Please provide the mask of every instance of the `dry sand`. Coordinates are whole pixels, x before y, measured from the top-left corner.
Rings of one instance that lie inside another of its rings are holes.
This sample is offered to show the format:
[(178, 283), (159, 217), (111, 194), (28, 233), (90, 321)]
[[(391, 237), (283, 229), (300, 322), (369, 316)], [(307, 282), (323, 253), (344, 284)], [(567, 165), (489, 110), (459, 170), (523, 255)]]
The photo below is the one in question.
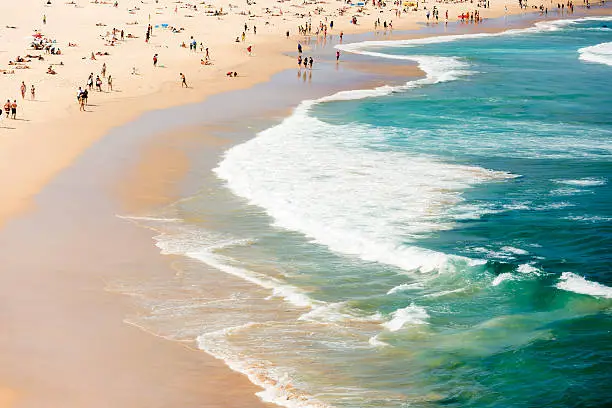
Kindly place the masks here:
[[(374, 20), (393, 21), (394, 30), (409, 29), (426, 20), (423, 9), (397, 17), (391, 2), (381, 10), (368, 5), (362, 12), (341, 2), (315, 2), (261, 0), (252, 5), (231, 6), (227, 1), (214, 2), (210, 8), (198, 3), (197, 11), (185, 3), (166, 0), (131, 1), (119, 0), (119, 4), (79, 1), (75, 4), (54, 0), (50, 6), (41, 0), (0, 3), (0, 69), (14, 70), (14, 74), (0, 74), (0, 101), (17, 99), (19, 120), (3, 119), (0, 123), (0, 224), (33, 206), (31, 198), (62, 169), (70, 165), (90, 145), (109, 131), (147, 111), (198, 101), (216, 93), (248, 87), (296, 63), (284, 52), (294, 52), (298, 41), (297, 26), (310, 19), (314, 30), (319, 21), (335, 21), (330, 34), (371, 31)], [(5, 242), (11, 250), (31, 244), (31, 256), (2, 259), (0, 319), (3, 329), (0, 338), (0, 407), (49, 407), (256, 406), (261, 405), (253, 395), (257, 388), (205, 355), (149, 335), (121, 322), (128, 306), (118, 296), (103, 292), (104, 265), (89, 270), (93, 275), (82, 276), (75, 272), (88, 265), (88, 257), (65, 258), (63, 254), (91, 250), (80, 247), (81, 233), (74, 233), (53, 247), (53, 237), (23, 237)], [(184, 170), (184, 158), (155, 150), (145, 152), (143, 178), (173, 179)], [(114, 90), (110, 92), (104, 79), (103, 92), (90, 92), (88, 112), (78, 112), (76, 88), (85, 86), (89, 72), (99, 75), (103, 62), (114, 79)], [(173, 195), (168, 183), (157, 183), (132, 193), (141, 199), (134, 206), (155, 205)], [(157, 254), (145, 238), (143, 247), (117, 253), (115, 262), (143, 265)], [(29, 49), (34, 29), (55, 40), (63, 54), (51, 55)], [(516, 2), (492, 1), (490, 9), (478, 9), (484, 18), (503, 16), (506, 4), (510, 12), (518, 12)], [(475, 9), (475, 3), (441, 4), (430, 2), (426, 6), (438, 5), (442, 22), (447, 8), (451, 17)], [(191, 36), (210, 50), (212, 65), (199, 64), (205, 53), (180, 47), (181, 42), (188, 43)], [(42, 55), (46, 60), (28, 62), (29, 69), (16, 69), (7, 62), (25, 54)], [(115, 27), (135, 36), (108, 47), (108, 33)], [(162, 24), (185, 29), (175, 34), (168, 29), (154, 28), (151, 42), (144, 42), (148, 21), (154, 26)], [(168, 163), (159, 167), (172, 173), (152, 173), (149, 163)], [(186, 74), (190, 89), (180, 89), (179, 72)], [(19, 89), (22, 80), (27, 86), (26, 100), (21, 100)], [(234, 42), (248, 23), (245, 42)], [(226, 78), (225, 71), (239, 71), (239, 78)], [(159, 53), (159, 67), (152, 67), (152, 56)], [(208, 15), (207, 11), (223, 9), (223, 16)], [(34, 84), (37, 94), (32, 101), (28, 89)], [(350, 24), (349, 18), (357, 14), (359, 25)], [(91, 52), (109, 52), (92, 60)], [(52, 63), (57, 75), (45, 74)], [(345, 6), (349, 10), (341, 17), (338, 10)], [(245, 50), (248, 45), (254, 45), (252, 56)], [(51, 335), (40, 339), (40, 331)], [(126, 185), (142, 185), (136, 180)]]

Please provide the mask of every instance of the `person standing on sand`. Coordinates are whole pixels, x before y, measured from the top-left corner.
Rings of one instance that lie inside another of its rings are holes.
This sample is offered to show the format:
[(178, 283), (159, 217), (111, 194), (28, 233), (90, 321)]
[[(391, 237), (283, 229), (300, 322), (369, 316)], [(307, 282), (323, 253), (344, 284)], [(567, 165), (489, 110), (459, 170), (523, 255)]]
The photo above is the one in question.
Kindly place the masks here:
[(309, 57), (309, 62), (308, 60), (310, 70), (312, 70), (313, 64), (313, 58), (311, 57)]
[(78, 96), (79, 110), (80, 111), (85, 111), (85, 100), (83, 96), (84, 92), (85, 91), (81, 92), (80, 92)]
[(11, 105), (10, 100), (7, 99), (7, 101), (4, 105), (4, 110), (6, 114), (7, 119), (10, 118)]
[(46, 15), (43, 15), (43, 24), (46, 25)]
[(35, 87), (33, 84), (31, 87), (31, 99), (34, 100), (35, 100)]
[(26, 89), (27, 91), (27, 86), (26, 86), (24, 81), (23, 80), (20, 89), (22, 97), (22, 99), (25, 99)]
[(154, 54), (153, 59), (153, 64), (155, 68), (157, 66), (158, 58), (158, 54)]
[(113, 90), (112, 80), (112, 76), (109, 74), (107, 79), (109, 91), (112, 92)]
[(340, 55), (340, 51), (338, 49), (336, 52), (336, 61), (339, 62)]
[(104, 79), (106, 76), (106, 72), (107, 66), (106, 68), (106, 63), (103, 63), (102, 69), (101, 70), (101, 74)]
[(188, 86), (186, 82), (186, 78), (184, 74), (182, 73), (180, 73), (181, 83), (181, 87), (189, 88), (188, 87)]
[(12, 119), (16, 119), (17, 109), (17, 103), (15, 99), (11, 106), (11, 109)]

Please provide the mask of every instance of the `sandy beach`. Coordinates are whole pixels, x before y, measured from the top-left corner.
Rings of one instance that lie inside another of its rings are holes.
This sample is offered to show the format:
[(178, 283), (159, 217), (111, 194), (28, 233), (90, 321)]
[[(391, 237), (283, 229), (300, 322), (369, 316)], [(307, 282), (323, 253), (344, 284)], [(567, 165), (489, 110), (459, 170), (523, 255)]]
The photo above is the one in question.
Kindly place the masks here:
[[(328, 26), (327, 36), (348, 35), (373, 31), (374, 21), (391, 22), (394, 32), (416, 28), (429, 20), (421, 3), (418, 10), (397, 14), (397, 6), (353, 6), (338, 2), (261, 1), (236, 6), (226, 2), (193, 4), (163, 0), (134, 2), (46, 2), (25, 0), (17, 7), (0, 5), (3, 22), (0, 37), (0, 100), (17, 100), (17, 119), (0, 118), (0, 217), (2, 252), (0, 320), (0, 407), (148, 407), (187, 406), (222, 407), (267, 406), (254, 395), (260, 389), (216, 359), (179, 342), (170, 342), (124, 323), (125, 315), (137, 309), (128, 297), (105, 290), (107, 283), (128, 272), (133, 279), (172, 278), (174, 257), (161, 257), (146, 231), (127, 227), (122, 221), (91, 220), (92, 212), (110, 212), (109, 196), (118, 197), (126, 214), (166, 204), (179, 196), (176, 183), (190, 167), (183, 149), (170, 150), (168, 141), (126, 147), (121, 144), (132, 135), (124, 133), (108, 146), (113, 152), (90, 160), (82, 154), (112, 131), (146, 113), (163, 115), (167, 108), (199, 102), (214, 95), (249, 88), (268, 80), (276, 73), (295, 67), (296, 44), (305, 44), (304, 55), (311, 53), (297, 27), (312, 22), (311, 38), (321, 38), (325, 33), (314, 33), (318, 25)], [(464, 12), (478, 10), (484, 19), (535, 10), (519, 10), (518, 3), (493, 0), (490, 8), (477, 8), (475, 3), (426, 3), (424, 7), (438, 6), (443, 26), (447, 9), (452, 23)], [(79, 110), (77, 88), (86, 88), (89, 74), (102, 77), (101, 92), (92, 87), (85, 113)], [(102, 171), (106, 164), (101, 157), (130, 170), (122, 184)], [(33, 39), (56, 41), (48, 44), (61, 49), (60, 55), (30, 48)], [(228, 141), (210, 136), (205, 142), (215, 152), (227, 145)], [(381, 75), (399, 76), (406, 71), (387, 67)], [(127, 152), (139, 151), (138, 158), (122, 156), (122, 147)], [(184, 72), (189, 88), (182, 88), (179, 74)], [(371, 71), (369, 66), (356, 64), (354, 70)], [(258, 104), (256, 97), (236, 104)], [(490, 30), (485, 21), (473, 30)], [(145, 42), (148, 24), (152, 27), (152, 37)], [(22, 80), (26, 88), (24, 99), (19, 93)], [(195, 51), (188, 48), (192, 37), (197, 43)], [(226, 76), (229, 71), (239, 73), (234, 79)], [(66, 174), (60, 172), (74, 164), (75, 168)], [(153, 65), (153, 55), (158, 54), (157, 66)], [(34, 200), (47, 187), (49, 192)], [(112, 92), (107, 81), (112, 76)], [(15, 63), (19, 55), (25, 62)], [(349, 22), (354, 15), (358, 24)]]

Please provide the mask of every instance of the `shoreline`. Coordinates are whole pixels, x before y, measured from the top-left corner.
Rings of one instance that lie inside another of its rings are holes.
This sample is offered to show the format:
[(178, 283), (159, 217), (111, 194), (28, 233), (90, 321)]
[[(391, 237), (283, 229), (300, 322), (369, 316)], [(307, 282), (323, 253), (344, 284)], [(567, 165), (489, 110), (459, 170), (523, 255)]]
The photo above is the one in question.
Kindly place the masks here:
[[(372, 66), (366, 65), (365, 67), (361, 67), (356, 64), (352, 67), (350, 63), (346, 65), (352, 70), (362, 70), (370, 72), (374, 71), (378, 73), (391, 75), (393, 76), (399, 72), (400, 68), (392, 65), (391, 67), (386, 67), (378, 69), (372, 69), (371, 70)], [(243, 143), (245, 141), (250, 140), (253, 136), (257, 132), (253, 130), (252, 126), (247, 126), (249, 130), (245, 129), (242, 130), (243, 136), (237, 140), (234, 140), (230, 143), (224, 142), (222, 143), (223, 147), (215, 150), (221, 152), (237, 144)], [(135, 223), (141, 227), (148, 228), (147, 221), (152, 221), (145, 219), (143, 223), (139, 223), (137, 219), (139, 215), (145, 216), (145, 218), (149, 216), (153, 217), (157, 217), (159, 213), (158, 214), (159, 207), (152, 207), (154, 208), (149, 208), (149, 212), (144, 209), (144, 212), (136, 212), (136, 219)], [(522, 28), (527, 28), (532, 26), (537, 22), (542, 20), (536, 19), (531, 19), (527, 24), (523, 24), (516, 26), (511, 27), (511, 29)], [(240, 366), (236, 367), (231, 364), (230, 363), (230, 367), (237, 372), (247, 376), (251, 377), (246, 368)], [(256, 377), (254, 383), (260, 385), (264, 384), (269, 380)], [(200, 268), (207, 270), (210, 270), (215, 267), (203, 262)], [(504, 27), (506, 28), (494, 29), (486, 32), (501, 32), (506, 30), (510, 28)], [(209, 157), (205, 160), (209, 161), (213, 159), (212, 166), (206, 165), (206, 169), (208, 169), (215, 166), (214, 158)], [(135, 323), (130, 323), (150, 333), (152, 332), (145, 327), (141, 326)], [(224, 132), (228, 132), (228, 129), (222, 129), (217, 132), (213, 131), (212, 134), (223, 134)], [(208, 183), (204, 181), (204, 185), (209, 186), (206, 188), (217, 188), (219, 187), (210, 187)], [(197, 131), (193, 130), (191, 132), (196, 138)], [(192, 195), (189, 193), (182, 195), (183, 199), (187, 196)], [(162, 219), (169, 214), (165, 214), (160, 216)], [(270, 121), (273, 123), (277, 123), (277, 119)], [(320, 96), (326, 96), (330, 94), (329, 92)], [(415, 77), (414, 80), (418, 79), (420, 77)], [(219, 158), (214, 153), (213, 155), (215, 157)], [(579, 18), (583, 16), (578, 16), (575, 18)], [(207, 132), (205, 133), (209, 135), (211, 133)], [(298, 396), (294, 398), (300, 398), (298, 393)], [(365, 89), (369, 89), (369, 87), (365, 87)], [(236, 132), (232, 129), (232, 133)], [(214, 355), (211, 351), (211, 355), (215, 356)], [(327, 53), (331, 56), (333, 54)], [(216, 181), (214, 185), (218, 184)], [(157, 233), (161, 233), (160, 232), (156, 230)], [(187, 131), (188, 134), (191, 131)], [(163, 334), (162, 337), (166, 337)], [(272, 381), (276, 381), (273, 378)], [(351, 89), (356, 89), (354, 88), (348, 88)], [(248, 136), (244, 135), (248, 134)], [(282, 391), (282, 385), (281, 388)]]
[[(43, 174), (38, 174), (23, 172), (19, 172), (19, 178), (9, 172), (5, 171), (5, 175), (9, 175), (14, 178), (10, 186), (16, 189), (14, 197), (1, 197), (11, 199), (8, 206), (3, 206), (0, 215), (0, 223), (19, 214), (21, 215), (24, 209), (31, 206), (29, 197), (36, 193), (61, 171), (80, 159), (81, 153), (88, 149), (91, 144), (106, 136), (109, 129), (118, 127), (122, 123), (127, 123), (147, 112), (151, 114), (160, 110), (159, 101), (149, 101), (141, 106), (142, 111), (128, 111), (127, 107), (134, 104), (133, 100), (114, 102), (112, 108), (101, 107), (99, 111), (100, 123), (94, 122), (94, 131), (83, 140), (79, 140), (77, 144), (72, 146), (76, 150), (62, 151), (63, 142), (71, 137), (65, 133), (65, 128), (78, 127), (86, 125), (91, 126), (91, 122), (84, 119), (78, 120), (71, 124), (63, 124), (50, 131), (52, 143), (39, 146), (39, 150), (30, 155), (31, 160), (45, 166), (50, 171)], [(12, 145), (10, 149), (31, 149), (32, 144), (36, 144), (34, 138), (25, 138)], [(179, 156), (175, 161), (169, 165), (173, 172), (171, 179), (175, 176), (181, 174), (181, 170), (176, 168), (184, 165), (184, 158)], [(4, 402), (3, 398), (7, 400), (13, 399), (11, 390), (0, 389), (0, 407)], [(271, 73), (261, 81), (253, 79), (253, 82), (248, 85), (241, 83), (235, 83), (237, 88), (245, 89), (263, 81), (274, 74)], [(118, 122), (114, 124), (103, 123), (104, 115), (111, 116)], [(168, 96), (168, 92), (184, 96), (179, 94), (180, 90), (167, 90), (159, 91), (160, 97), (163, 92)], [(149, 202), (144, 204), (138, 204), (139, 208), (154, 206), (159, 204)], [(13, 167), (14, 163), (7, 159), (5, 161), (6, 168)], [(161, 157), (153, 154), (152, 162), (160, 161)], [(219, 86), (219, 93), (229, 91), (225, 87)], [(279, 56), (280, 65), (284, 64), (285, 57)], [(199, 101), (200, 95), (193, 95), (194, 102)], [(147, 177), (152, 176), (146, 169), (143, 173)], [(41, 124), (40, 128), (47, 128), (49, 124)], [(152, 192), (152, 195), (165, 195), (159, 192)], [(287, 66), (294, 63), (287, 58)], [(6, 406), (10, 406), (14, 402), (8, 401)], [(53, 156), (53, 162), (46, 156)], [(143, 96), (142, 101), (149, 98)], [(166, 108), (175, 105), (169, 104)], [(180, 102), (185, 102), (187, 97)], [(388, 74), (393, 72), (383, 72)], [(158, 175), (154, 177), (164, 177)], [(29, 214), (24, 217), (29, 218)]]
[[(231, 48), (215, 59), (221, 64), (221, 58), (225, 59), (221, 68), (205, 72), (196, 72), (190, 80), (194, 86), (188, 93), (178, 87), (178, 82), (165, 74), (156, 85), (148, 83), (149, 89), (141, 89), (142, 85), (136, 84), (135, 90), (130, 77), (118, 78), (124, 82), (125, 96), (116, 94), (102, 95), (102, 104), (95, 107), (96, 112), (85, 117), (79, 116), (78, 107), (72, 100), (72, 90), (66, 90), (66, 80), (55, 91), (64, 99), (49, 106), (45, 103), (34, 107), (32, 114), (36, 115), (36, 121), (27, 116), (19, 128), (2, 130), (8, 137), (0, 140), (0, 183), (6, 187), (0, 194), (3, 203), (0, 207), (0, 226), (11, 217), (32, 208), (32, 196), (38, 191), (62, 169), (70, 165), (85, 149), (112, 129), (135, 119), (146, 112), (203, 101), (212, 95), (237, 89), (245, 89), (269, 79), (274, 74), (295, 65), (288, 55), (297, 41), (310, 41), (293, 33), (289, 41), (278, 34), (285, 29), (276, 28), (276, 34), (268, 32), (253, 40), (258, 50), (254, 58), (246, 57), (242, 51)], [(369, 15), (363, 15), (359, 25), (343, 24), (335, 28), (335, 34), (344, 29), (347, 35), (372, 32), (373, 18)], [(396, 21), (395, 32), (410, 29), (419, 29), (417, 22), (425, 20), (422, 15), (410, 15)], [(228, 67), (233, 70), (237, 65), (247, 72), (235, 81), (220, 78)], [(486, 11), (485, 18), (489, 20), (505, 15), (503, 9), (494, 2), (494, 7)], [(510, 6), (507, 16), (531, 14), (533, 12), (520, 10), (517, 6)], [(180, 58), (177, 70), (185, 70), (186, 63), (193, 64), (192, 59)], [(384, 9), (380, 17), (392, 19), (391, 9)], [(67, 81), (76, 85), (74, 75), (72, 71)], [(127, 72), (130, 64), (122, 64), (120, 70)], [(486, 27), (486, 22), (481, 25), (473, 25), (476, 30)], [(282, 25), (294, 30), (294, 26), (285, 21)], [(81, 69), (82, 75), (90, 69), (88, 62), (86, 67)], [(0, 91), (4, 95), (8, 90), (2, 84)], [(9, 121), (3, 120), (3, 126), (14, 125)], [(79, 47), (65, 52), (81, 52)], [(304, 20), (293, 16), (296, 24)], [(52, 12), (48, 7), (42, 7), (43, 12)], [(232, 16), (234, 25), (240, 16)], [(33, 15), (28, 15), (28, 22), (32, 23)], [(28, 158), (26, 165), (22, 162), (24, 157)], [(224, 28), (231, 22), (222, 22)], [(396, 35), (390, 30), (390, 39)], [(155, 48), (164, 46), (162, 41)], [(6, 19), (13, 18), (10, 13)], [(19, 84), (13, 84), (16, 90)]]

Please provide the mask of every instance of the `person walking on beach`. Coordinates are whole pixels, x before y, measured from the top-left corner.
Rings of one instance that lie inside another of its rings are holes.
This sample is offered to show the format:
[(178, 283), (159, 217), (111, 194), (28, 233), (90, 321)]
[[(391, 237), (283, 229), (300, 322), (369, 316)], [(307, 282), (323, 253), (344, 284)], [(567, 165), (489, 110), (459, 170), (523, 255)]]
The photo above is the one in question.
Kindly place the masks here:
[(96, 78), (96, 87), (99, 93), (100, 92), (102, 91), (101, 87), (102, 85), (102, 81), (100, 77), (98, 75)]
[(188, 86), (186, 82), (186, 78), (184, 74), (182, 73), (180, 73), (181, 83), (181, 87), (189, 88), (188, 87)]
[(11, 109), (12, 119), (16, 119), (17, 109), (17, 103), (15, 99), (11, 105)]
[(81, 91), (80, 87), (79, 90), (78, 99), (79, 107), (79, 111), (85, 111), (85, 106), (84, 91)]
[(313, 66), (313, 58), (311, 57), (309, 57), (309, 62), (308, 60), (310, 70), (312, 70)]
[(20, 88), (22, 99), (25, 99), (25, 95), (26, 93), (27, 87), (24, 81), (23, 80)]
[(93, 86), (93, 73), (90, 73), (90, 74), (87, 81), (87, 86), (89, 90), (92, 90)]
[(43, 24), (46, 25), (46, 15), (43, 15)]
[(157, 66), (158, 58), (158, 54), (154, 54), (153, 59), (153, 64), (155, 68)]
[(9, 99), (7, 99), (7, 101), (4, 105), (4, 109), (7, 119), (10, 118), (11, 104)]
[(336, 52), (336, 61), (339, 62), (340, 55), (340, 51), (338, 49)]
[(34, 100), (35, 100), (35, 87), (33, 84), (31, 87), (31, 99)]

